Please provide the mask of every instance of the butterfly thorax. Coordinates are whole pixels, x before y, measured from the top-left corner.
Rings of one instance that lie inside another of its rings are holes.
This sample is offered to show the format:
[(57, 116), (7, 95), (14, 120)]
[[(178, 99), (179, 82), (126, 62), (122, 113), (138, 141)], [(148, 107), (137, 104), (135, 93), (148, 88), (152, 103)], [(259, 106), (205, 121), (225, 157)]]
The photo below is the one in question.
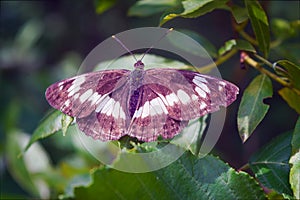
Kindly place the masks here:
[(136, 61), (138, 62), (134, 64), (135, 70), (131, 72), (130, 77), (130, 88), (131, 92), (132, 92), (137, 89), (142, 85), (142, 82), (144, 74), (144, 64), (140, 61)]
[(130, 97), (127, 105), (128, 105), (129, 110), (131, 118), (132, 117), (137, 107), (138, 101), (140, 94), (140, 90), (139, 88), (143, 85), (144, 71), (144, 64), (141, 62), (143, 61), (138, 61), (138, 62), (134, 64), (135, 70), (132, 71), (130, 75), (130, 92), (129, 90)]

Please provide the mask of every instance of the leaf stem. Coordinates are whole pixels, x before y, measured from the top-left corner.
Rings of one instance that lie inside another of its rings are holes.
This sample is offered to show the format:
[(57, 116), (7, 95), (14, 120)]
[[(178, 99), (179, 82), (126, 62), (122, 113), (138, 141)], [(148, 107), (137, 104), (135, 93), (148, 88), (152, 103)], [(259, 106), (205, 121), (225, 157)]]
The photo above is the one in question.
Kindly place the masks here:
[(238, 169), (238, 171), (244, 171), (250, 168), (250, 167), (249, 163), (244, 164), (243, 166)]
[(273, 64), (266, 59), (262, 57), (257, 54), (253, 54), (254, 56), (260, 60), (265, 64), (272, 68), (273, 68)]
[(256, 46), (258, 46), (258, 42), (252, 37), (245, 32), (244, 30), (240, 30), (239, 33), (241, 36), (252, 44)]
[[(262, 73), (265, 74), (271, 78), (275, 81), (279, 83), (285, 87), (287, 87), (291, 89), (296, 93), (299, 95), (300, 95), (300, 91), (292, 86), (291, 84), (285, 81), (275, 74), (269, 71), (264, 68), (257, 62), (251, 58), (250, 57), (248, 54), (244, 53), (243, 55), (245, 62)], [(256, 57), (263, 61), (266, 64), (270, 66), (273, 64), (263, 58), (257, 55), (256, 56)]]
[(227, 53), (221, 56), (213, 63), (211, 63), (200, 68), (200, 69), (197, 68), (195, 69), (199, 72), (205, 72), (209, 71), (219, 65), (223, 63), (229, 59), (230, 58), (237, 53), (238, 50), (235, 48), (234, 48)]
[[(246, 32), (243, 30), (246, 24), (247, 23), (245, 23), (241, 25), (235, 24), (233, 24), (234, 29), (246, 40), (252, 44), (256, 46), (258, 46), (258, 43), (256, 39), (251, 36)], [(274, 48), (278, 46), (282, 43), (282, 40), (276, 39), (278, 40), (271, 41), (270, 44), (270, 48)]]
[(258, 46), (258, 42), (256, 40), (243, 30), (244, 28), (247, 24), (248, 23), (244, 23), (241, 25), (239, 25), (235, 23), (233, 25), (234, 28), (241, 36), (252, 44), (256, 46)]

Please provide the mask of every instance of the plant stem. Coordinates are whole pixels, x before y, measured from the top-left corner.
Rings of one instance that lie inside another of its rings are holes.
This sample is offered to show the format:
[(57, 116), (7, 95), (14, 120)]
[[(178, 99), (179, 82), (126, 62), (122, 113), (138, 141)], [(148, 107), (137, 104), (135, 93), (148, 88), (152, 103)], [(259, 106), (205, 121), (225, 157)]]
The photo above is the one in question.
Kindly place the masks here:
[[(285, 87), (287, 87), (293, 90), (296, 94), (300, 96), (300, 91), (292, 86), (291, 84), (285, 81), (275, 74), (269, 71), (264, 68), (257, 62), (251, 58), (250, 59), (249, 55), (245, 54), (244, 56), (245, 62), (262, 73), (268, 76)], [(257, 55), (255, 56), (260, 58), (258, 59), (264, 60), (264, 63), (273, 67), (272, 63), (271, 63), (263, 58)]]
[[(243, 30), (245, 26), (246, 25), (240, 25), (234, 24), (233, 26), (236, 31), (246, 40), (255, 46), (258, 46), (258, 43), (256, 39), (252, 37), (247, 33)], [(270, 43), (270, 48), (274, 48), (278, 46), (282, 43), (282, 40), (278, 39), (276, 40), (275, 40), (271, 42)]]
[(223, 63), (233, 56), (233, 55), (237, 53), (238, 50), (235, 48), (234, 48), (227, 53), (221, 56), (213, 63), (211, 63), (207, 65), (200, 68), (201, 69), (196, 68), (197, 71), (200, 72), (207, 72), (219, 65)]
[(258, 46), (258, 42), (252, 37), (243, 30), (244, 28), (247, 24), (248, 23), (245, 23), (241, 25), (235, 24), (233, 24), (234, 29), (238, 32), (241, 36), (252, 44), (256, 46)]
[(258, 46), (258, 42), (252, 37), (245, 32), (246, 31), (240, 30), (239, 33), (241, 36), (252, 44), (256, 46)]
[(247, 163), (245, 164), (241, 167), (237, 170), (239, 171), (243, 171), (250, 168), (250, 167), (249, 163)]
[(290, 87), (290, 84), (289, 84), (281, 79), (281, 78), (269, 71), (264, 68), (257, 62), (251, 58), (248, 55), (243, 58), (245, 58), (245, 62), (259, 71), (264, 74), (265, 74), (282, 85), (288, 87)]
[(270, 67), (273, 68), (273, 64), (264, 58), (258, 55), (259, 54), (254, 54), (254, 56)]

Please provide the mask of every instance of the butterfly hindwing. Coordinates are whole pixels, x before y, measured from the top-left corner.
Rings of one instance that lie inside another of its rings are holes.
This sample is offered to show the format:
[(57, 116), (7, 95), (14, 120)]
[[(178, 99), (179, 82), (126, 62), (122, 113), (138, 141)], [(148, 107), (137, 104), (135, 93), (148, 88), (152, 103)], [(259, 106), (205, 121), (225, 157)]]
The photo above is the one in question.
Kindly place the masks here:
[(170, 116), (170, 112), (175, 109), (169, 109), (167, 105), (163, 102), (163, 98), (156, 93), (154, 88), (158, 88), (162, 91), (168, 92), (168, 88), (164, 86), (153, 83), (149, 84), (144, 84), (138, 88), (139, 97), (135, 112), (132, 117), (130, 125), (128, 129), (128, 134), (133, 137), (135, 137), (140, 140), (149, 142), (150, 141), (155, 141), (159, 135), (165, 138), (171, 138), (178, 133), (187, 125), (187, 121), (176, 120)]
[(77, 121), (79, 129), (87, 135), (91, 136), (95, 139), (99, 139), (103, 141), (116, 140), (123, 136), (127, 133), (127, 128), (130, 121), (129, 113), (127, 107), (127, 101), (129, 94), (129, 89), (128, 91), (129, 86), (128, 81), (121, 86), (117, 89), (110, 93), (106, 94), (104, 99), (97, 105), (96, 109), (87, 116), (79, 119)]

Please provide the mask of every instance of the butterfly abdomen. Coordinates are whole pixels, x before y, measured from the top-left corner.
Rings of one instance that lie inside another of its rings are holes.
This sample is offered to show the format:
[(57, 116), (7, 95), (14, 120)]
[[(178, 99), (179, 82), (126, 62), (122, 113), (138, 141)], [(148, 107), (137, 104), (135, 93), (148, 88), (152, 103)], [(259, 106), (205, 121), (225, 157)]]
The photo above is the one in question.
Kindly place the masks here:
[(143, 68), (136, 68), (135, 70), (131, 72), (130, 77), (130, 87), (128, 103), (127, 105), (128, 105), (129, 114), (132, 119), (133, 116), (135, 111), (136, 111), (139, 99), (139, 97), (141, 94), (141, 87), (143, 84), (144, 72)]

